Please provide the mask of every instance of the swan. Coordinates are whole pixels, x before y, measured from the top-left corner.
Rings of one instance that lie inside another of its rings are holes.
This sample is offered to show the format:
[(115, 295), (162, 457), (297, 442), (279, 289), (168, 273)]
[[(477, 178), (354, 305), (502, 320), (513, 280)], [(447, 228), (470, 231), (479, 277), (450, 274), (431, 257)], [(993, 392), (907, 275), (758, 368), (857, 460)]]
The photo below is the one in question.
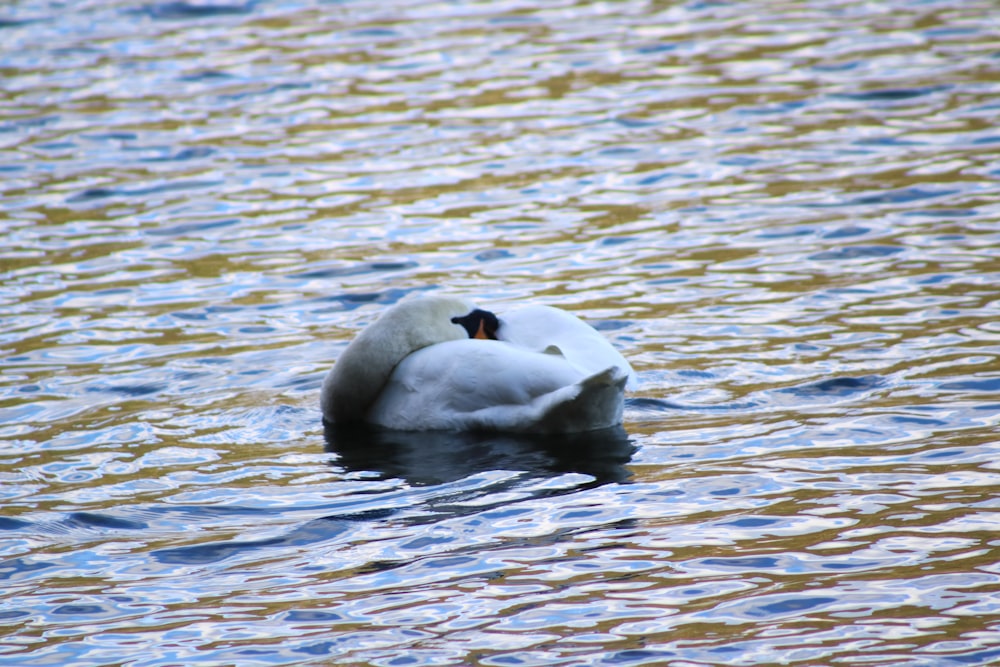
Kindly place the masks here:
[(444, 296), (424, 296), (400, 302), (385, 311), (350, 343), (324, 379), (320, 399), (324, 421), (338, 425), (364, 423), (400, 431), (489, 431), (523, 433), (575, 433), (611, 427), (622, 422), (625, 387), (635, 387), (635, 375), (629, 363), (598, 332), (572, 314), (550, 306), (535, 305), (518, 308), (500, 317), (464, 299)]

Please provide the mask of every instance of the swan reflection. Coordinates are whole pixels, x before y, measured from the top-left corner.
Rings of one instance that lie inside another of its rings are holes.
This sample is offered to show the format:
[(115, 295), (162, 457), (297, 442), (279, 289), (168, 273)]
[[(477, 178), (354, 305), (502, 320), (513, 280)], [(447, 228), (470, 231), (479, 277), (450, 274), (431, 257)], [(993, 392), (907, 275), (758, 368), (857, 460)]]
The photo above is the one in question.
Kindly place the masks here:
[(413, 485), (435, 485), (461, 479), (484, 471), (503, 470), (524, 472), (534, 477), (547, 477), (567, 473), (580, 473), (594, 477), (593, 485), (626, 482), (631, 474), (627, 467), (635, 448), (621, 426), (578, 434), (541, 435), (453, 432), (414, 432), (396, 431), (361, 425), (341, 426), (325, 424), (326, 451), (339, 455), (337, 464), (350, 471), (373, 471), (390, 478), (401, 478)]

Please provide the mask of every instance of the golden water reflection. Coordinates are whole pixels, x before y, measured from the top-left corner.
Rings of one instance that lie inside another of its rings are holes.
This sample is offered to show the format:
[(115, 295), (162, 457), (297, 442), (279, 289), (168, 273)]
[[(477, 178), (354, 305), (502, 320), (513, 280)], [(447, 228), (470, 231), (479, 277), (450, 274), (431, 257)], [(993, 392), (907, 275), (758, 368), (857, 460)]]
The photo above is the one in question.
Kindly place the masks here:
[[(346, 662), (353, 664), (546, 664), (785, 663), (984, 664), (997, 657), (996, 432), (998, 418), (996, 42), (991, 3), (633, 3), (492, 4), (115, 2), (57, 8), (16, 3), (0, 11), (0, 67), (6, 95), (0, 119), (0, 359), (1, 627), (10, 661), (69, 665)], [(625, 429), (576, 441), (370, 433), (334, 438), (321, 425), (316, 400), (321, 379), (351, 337), (389, 303), (429, 290), (448, 290), (502, 311), (526, 300), (559, 305), (594, 323), (634, 363), (643, 386), (627, 402)]]

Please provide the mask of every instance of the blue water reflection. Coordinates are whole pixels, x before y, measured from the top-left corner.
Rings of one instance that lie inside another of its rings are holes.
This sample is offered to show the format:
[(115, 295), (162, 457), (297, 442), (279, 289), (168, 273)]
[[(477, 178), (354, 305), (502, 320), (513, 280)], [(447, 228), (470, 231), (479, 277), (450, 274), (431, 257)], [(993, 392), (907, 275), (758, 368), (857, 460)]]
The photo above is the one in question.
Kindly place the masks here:
[[(183, 664), (557, 665), (594, 664), (986, 664), (1000, 656), (1000, 556), (997, 552), (1000, 354), (997, 296), (1000, 239), (995, 8), (990, 2), (563, 2), (152, 1), (109, 0), (98, 3), (6, 3), (0, 6), (0, 237), (0, 593), (1, 663), (154, 667)], [(353, 335), (400, 298), (434, 291), (456, 293), (503, 310), (527, 301), (561, 305), (596, 326), (637, 368), (642, 388), (627, 399), (624, 428), (565, 439), (324, 429), (316, 402), (322, 379)]]

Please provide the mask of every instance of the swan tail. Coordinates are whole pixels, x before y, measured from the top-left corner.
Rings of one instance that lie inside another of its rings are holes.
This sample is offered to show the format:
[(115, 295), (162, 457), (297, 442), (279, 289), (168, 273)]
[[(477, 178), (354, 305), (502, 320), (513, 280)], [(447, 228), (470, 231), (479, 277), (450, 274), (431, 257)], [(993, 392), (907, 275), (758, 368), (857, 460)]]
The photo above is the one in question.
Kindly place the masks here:
[[(536, 433), (567, 433), (591, 431), (621, 425), (624, 403), (624, 390), (629, 374), (615, 365), (589, 376), (575, 383), (535, 397), (529, 406), (494, 406), (479, 411), (472, 420), (484, 429)], [(526, 407), (531, 414), (525, 414)]]
[(616, 365), (589, 376), (567, 389), (573, 390), (566, 397), (549, 395), (555, 400), (551, 401), (539, 423), (546, 432), (565, 432), (593, 430), (619, 425), (622, 421), (624, 401), (624, 389), (629, 375)]

